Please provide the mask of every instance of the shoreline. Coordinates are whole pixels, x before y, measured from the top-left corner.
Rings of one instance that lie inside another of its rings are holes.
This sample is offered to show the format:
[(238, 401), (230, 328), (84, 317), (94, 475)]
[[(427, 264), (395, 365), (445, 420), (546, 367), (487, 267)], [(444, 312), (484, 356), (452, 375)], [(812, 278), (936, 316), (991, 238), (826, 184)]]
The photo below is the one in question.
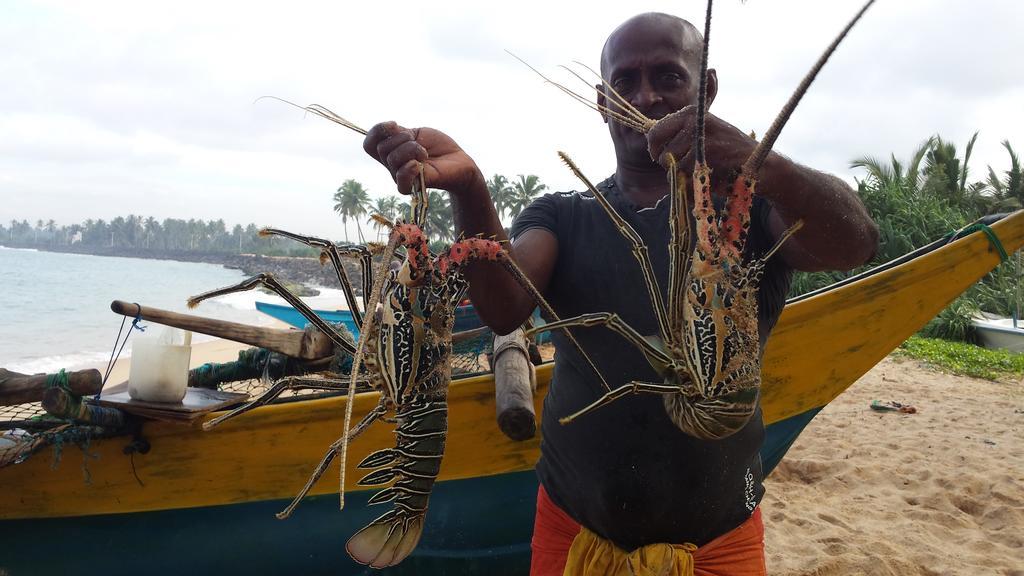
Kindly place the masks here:
[[(93, 247), (78, 249), (73, 246), (3, 246), (11, 249), (117, 258), (132, 258), (218, 265), (228, 269), (237, 270), (248, 276), (264, 273), (269, 273), (288, 284), (302, 287), (297, 296), (305, 297), (319, 295), (316, 286), (338, 286), (337, 275), (331, 265), (321, 265), (317, 257), (295, 256), (269, 256), (249, 253), (203, 252), (168, 250), (145, 250), (122, 248), (114, 248), (98, 250)], [(353, 280), (353, 287), (357, 295), (361, 295), (358, 266), (353, 262), (346, 262), (346, 271)]]

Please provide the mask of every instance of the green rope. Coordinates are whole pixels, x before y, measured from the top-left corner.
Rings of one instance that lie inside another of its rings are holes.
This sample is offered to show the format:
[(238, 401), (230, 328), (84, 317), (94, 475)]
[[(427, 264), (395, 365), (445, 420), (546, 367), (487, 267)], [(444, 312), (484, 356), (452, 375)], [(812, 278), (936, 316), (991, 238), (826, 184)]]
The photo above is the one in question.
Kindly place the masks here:
[[(45, 385), (47, 389), (54, 388), (59, 388), (65, 392), (69, 400), (66, 414), (79, 414), (82, 400), (81, 397), (73, 393), (70, 387), (68, 376), (65, 370), (62, 369), (55, 373), (47, 374)], [(66, 418), (71, 418), (71, 416), (61, 415)]]
[(1006, 262), (1009, 258), (1008, 253), (995, 233), (988, 225), (978, 222), (969, 225), (958, 231), (949, 234), (948, 237), (950, 242), (956, 239), (963, 237), (980, 230), (985, 233), (991, 243), (1000, 255), (1001, 262)]
[(69, 383), (68, 376), (65, 370), (61, 368), (59, 372), (48, 374), (46, 378), (46, 388), (51, 388), (58, 387), (71, 394), (71, 389)]

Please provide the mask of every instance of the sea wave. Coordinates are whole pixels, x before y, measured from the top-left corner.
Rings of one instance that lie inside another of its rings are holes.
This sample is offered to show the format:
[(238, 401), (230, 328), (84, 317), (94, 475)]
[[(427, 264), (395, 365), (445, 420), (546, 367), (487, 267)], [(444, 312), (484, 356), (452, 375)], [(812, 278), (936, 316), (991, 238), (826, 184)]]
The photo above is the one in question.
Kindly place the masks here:
[[(72, 370), (98, 366), (105, 366), (110, 356), (110, 351), (106, 352), (84, 352), (24, 359), (6, 365), (5, 368), (15, 372), (26, 374), (51, 373), (56, 372), (61, 369)], [(130, 350), (127, 346), (121, 356), (123, 358), (130, 356)]]

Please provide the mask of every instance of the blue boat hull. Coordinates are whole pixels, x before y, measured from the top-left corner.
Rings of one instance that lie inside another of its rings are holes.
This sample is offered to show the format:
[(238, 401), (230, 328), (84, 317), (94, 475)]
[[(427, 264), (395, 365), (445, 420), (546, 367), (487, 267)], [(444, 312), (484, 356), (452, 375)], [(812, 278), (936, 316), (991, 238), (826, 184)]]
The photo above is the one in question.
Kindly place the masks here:
[[(138, 513), (4, 521), (0, 550), (0, 574), (62, 575), (79, 573), (177, 575), (185, 573), (312, 574), (350, 575), (380, 573), (353, 562), (344, 549), (346, 539), (385, 511), (387, 507), (366, 505), (374, 490), (347, 493), (345, 510), (339, 513), (337, 495), (309, 496), (287, 521), (279, 521), (273, 516), (289, 503), (288, 499)], [(439, 482), (435, 485), (423, 537), (413, 556), (386, 574), (486, 574), (498, 576), (528, 573), (537, 485), (534, 471), (530, 471)], [(765, 475), (771, 472), (801, 430), (821, 408), (767, 426), (762, 455)]]
[[(347, 493), (345, 511), (339, 512), (337, 495), (308, 496), (288, 520), (277, 520), (274, 515), (289, 503), (285, 499), (232, 505), (82, 517), (4, 521), (0, 555), (0, 574), (38, 576), (76, 574), (133, 575), (232, 574), (317, 574), (346, 575), (382, 573), (354, 562), (343, 548), (349, 536), (387, 510), (389, 506), (367, 506), (366, 501), (375, 491)], [(528, 573), (537, 484), (536, 475), (532, 471), (436, 483), (425, 529), (417, 550), (400, 565), (382, 572), (389, 574), (472, 574), (511, 575)]]
[[(309, 321), (291, 306), (260, 302), (256, 302), (256, 308), (260, 311), (299, 329), (304, 329)], [(467, 305), (456, 308), (454, 331), (458, 332), (478, 328), (483, 325), (472, 305)], [(353, 334), (358, 336), (359, 329), (348, 310), (314, 310), (320, 317), (331, 323), (343, 323)]]

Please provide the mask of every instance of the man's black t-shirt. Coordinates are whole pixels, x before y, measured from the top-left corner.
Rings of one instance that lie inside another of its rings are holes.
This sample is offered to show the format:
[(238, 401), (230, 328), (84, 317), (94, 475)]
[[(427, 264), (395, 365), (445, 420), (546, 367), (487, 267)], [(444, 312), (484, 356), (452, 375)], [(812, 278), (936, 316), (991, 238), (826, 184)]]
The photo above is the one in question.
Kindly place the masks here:
[[(562, 426), (557, 420), (597, 400), (604, 391), (587, 364), (559, 331), (551, 333), (556, 349), (554, 375), (545, 400), (542, 424), (541, 458), (536, 467), (540, 480), (553, 501), (574, 519), (627, 551), (655, 542), (704, 544), (744, 522), (763, 496), (760, 449), (765, 435), (760, 408), (745, 427), (725, 440), (701, 441), (684, 434), (668, 418), (660, 394), (631, 394)], [(562, 319), (590, 312), (614, 312), (643, 335), (657, 334), (658, 327), (640, 269), (627, 240), (615, 229), (605, 212), (589, 193), (561, 193), (542, 196), (522, 212), (512, 227), (513, 238), (537, 226), (548, 230), (558, 238), (558, 260), (545, 295)], [(572, 332), (613, 389), (632, 380), (661, 382), (639, 351), (618, 335), (603, 327), (573, 328)], [(636, 210), (608, 178), (597, 187), (645, 241), (664, 298), (667, 288), (669, 230), (667, 197), (651, 208)], [(783, 306), (792, 272), (776, 257), (768, 263), (759, 292), (759, 325), (762, 347)], [(746, 256), (761, 256), (772, 247), (767, 221), (772, 204), (755, 196)]]

